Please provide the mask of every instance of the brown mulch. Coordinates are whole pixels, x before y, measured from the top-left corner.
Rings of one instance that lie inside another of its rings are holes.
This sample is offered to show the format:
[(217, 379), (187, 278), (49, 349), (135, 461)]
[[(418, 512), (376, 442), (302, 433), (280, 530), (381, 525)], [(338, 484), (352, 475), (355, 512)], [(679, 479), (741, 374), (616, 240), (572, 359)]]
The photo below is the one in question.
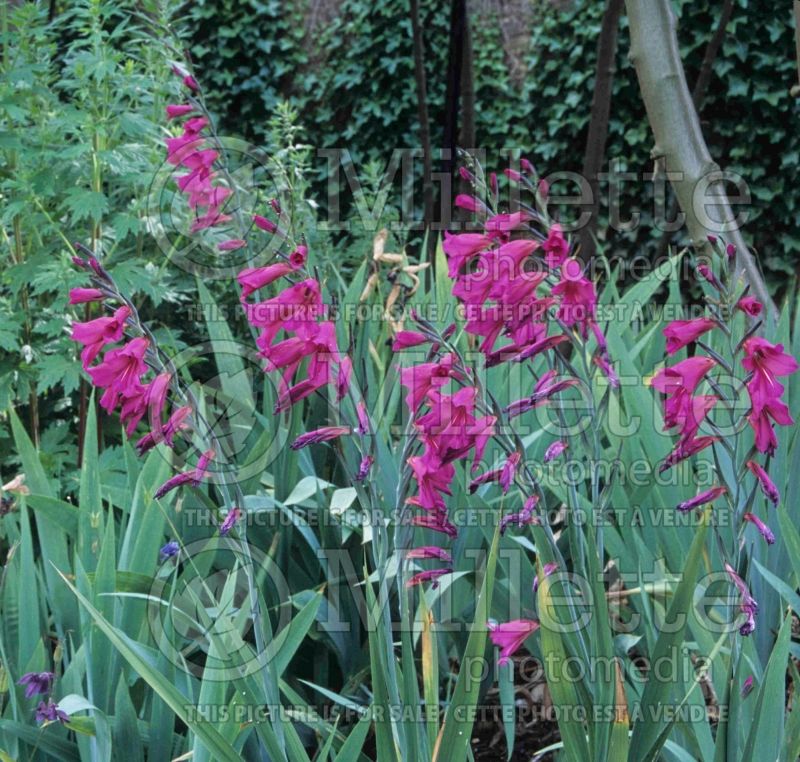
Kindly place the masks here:
[[(560, 740), (558, 728), (552, 713), (552, 703), (541, 665), (530, 656), (515, 659), (515, 712), (516, 716), (514, 749), (511, 758), (512, 762), (531, 762), (538, 751)], [(488, 692), (483, 702), (473, 731), (472, 748), (476, 762), (499, 762), (508, 758), (503, 718), (498, 689), (495, 687)], [(555, 759), (553, 754), (549, 753), (535, 759), (545, 762)]]

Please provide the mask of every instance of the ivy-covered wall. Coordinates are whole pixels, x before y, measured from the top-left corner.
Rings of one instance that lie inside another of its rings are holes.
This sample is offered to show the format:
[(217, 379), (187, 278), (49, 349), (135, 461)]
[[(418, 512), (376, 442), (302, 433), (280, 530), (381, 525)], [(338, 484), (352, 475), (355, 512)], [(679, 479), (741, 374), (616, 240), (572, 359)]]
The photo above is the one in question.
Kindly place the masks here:
[[(293, 3), (228, 0), (197, 0), (189, 9), (192, 50), (229, 130), (255, 137), (261, 135), (277, 100), (288, 98), (299, 110), (308, 142), (317, 147), (347, 146), (357, 162), (388, 159), (393, 147), (416, 145), (417, 115), (408, 0), (375, 3), (362, 0), (299, 0)], [(604, 3), (587, 0), (555, 4), (538, 0), (514, 3), (509, 0), (475, 0), (470, 4), (474, 57), (477, 143), (490, 152), (518, 146), (545, 170), (577, 170), (581, 168), (592, 93), (597, 39)], [(766, 0), (738, 0), (714, 69), (701, 117), (711, 154), (722, 166), (740, 173), (750, 185), (754, 206), (745, 233), (758, 252), (773, 288), (783, 285), (798, 265), (800, 196), (795, 189), (800, 156), (800, 132), (797, 128), (799, 104), (789, 92), (798, 79), (791, 8)], [(620, 161), (619, 169), (639, 173), (652, 171), (652, 142), (633, 69), (627, 59), (629, 37), (622, 17), (607, 157)], [(449, 3), (421, 0), (420, 11), (425, 40), (433, 144), (441, 137), (448, 42)], [(677, 0), (680, 41), (690, 87), (697, 76), (707, 42), (716, 26), (723, 2), (701, 3)], [(639, 186), (631, 189), (628, 205), (642, 208), (642, 223), (634, 233), (610, 233), (605, 249), (651, 254), (660, 239)]]

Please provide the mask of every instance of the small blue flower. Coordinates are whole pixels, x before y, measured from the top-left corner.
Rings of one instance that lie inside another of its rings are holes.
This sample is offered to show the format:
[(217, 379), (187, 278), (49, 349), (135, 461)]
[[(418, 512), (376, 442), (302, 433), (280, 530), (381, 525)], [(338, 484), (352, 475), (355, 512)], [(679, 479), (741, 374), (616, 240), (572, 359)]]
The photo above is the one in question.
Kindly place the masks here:
[(180, 551), (180, 546), (178, 542), (173, 540), (164, 545), (160, 550), (160, 558), (162, 562), (177, 555)]

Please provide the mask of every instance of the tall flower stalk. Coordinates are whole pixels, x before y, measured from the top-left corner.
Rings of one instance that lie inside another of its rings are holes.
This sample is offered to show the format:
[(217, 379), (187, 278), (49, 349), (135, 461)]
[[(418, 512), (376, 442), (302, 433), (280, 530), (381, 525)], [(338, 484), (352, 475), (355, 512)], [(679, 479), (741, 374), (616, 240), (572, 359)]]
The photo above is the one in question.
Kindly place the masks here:
[[(549, 523), (545, 491), (526, 458), (526, 449), (516, 427), (516, 418), (547, 405), (556, 409), (563, 432), (570, 428), (560, 402), (562, 393), (577, 386), (586, 404), (584, 412), (592, 422), (589, 433), (582, 433), (591, 454), (590, 503), (599, 511), (601, 496), (597, 465), (602, 455), (594, 393), (598, 374), (605, 376), (608, 391), (618, 385), (603, 331), (596, 319), (597, 293), (558, 224), (550, 221), (545, 212), (546, 188), (538, 179), (531, 163), (522, 159), (522, 172), (507, 170), (506, 175), (533, 199), (530, 204), (520, 203), (514, 212), (497, 212), (499, 189), (494, 175), (485, 183), (479, 168), (461, 170), (462, 177), (473, 184), (475, 195), (457, 197), (456, 205), (476, 213), (484, 225), (481, 232), (445, 235), (444, 250), (448, 259), (448, 275), (454, 280), (453, 293), (460, 302), (468, 341), (476, 344), (482, 363), (468, 362), (460, 348), (455, 324), (442, 333), (418, 315), (419, 338), (405, 337), (394, 348), (431, 344), (426, 362), (403, 369), (400, 380), (407, 389), (410, 437), (404, 456), (407, 479), (416, 483), (417, 495), (397, 497), (420, 513), (403, 523), (436, 531), (448, 542), (459, 533), (448, 517), (445, 497), (455, 476), (454, 461), (472, 458), (470, 493), (496, 482), (505, 496), (514, 486), (521, 508), (500, 518), (501, 532), (513, 527), (532, 527), (540, 556), (539, 573), (549, 574), (566, 564)], [(547, 369), (536, 377), (530, 394), (502, 407), (485, 383), (485, 369), (513, 363), (529, 363), (541, 359)], [(522, 619), (503, 624), (490, 623), (490, 635), (506, 660), (538, 626), (536, 620)], [(437, 581), (450, 570), (448, 553), (441, 544), (406, 550), (405, 559), (445, 561), (448, 565), (416, 572), (407, 582), (408, 586)], [(573, 528), (580, 526), (578, 498), (573, 489), (569, 503), (574, 515), (570, 530), (571, 553), (578, 562), (585, 554), (583, 540)], [(481, 459), (491, 439), (506, 453), (503, 462), (480, 472)], [(545, 463), (558, 457), (569, 445), (559, 438), (546, 448)], [(410, 538), (407, 532), (397, 540), (402, 551)], [(601, 534), (596, 545), (602, 558), (603, 546)], [(458, 390), (447, 395), (448, 385)]]
[(716, 255), (713, 260), (696, 262), (697, 281), (703, 285), (706, 315), (694, 319), (673, 321), (663, 329), (669, 357), (694, 346), (695, 354), (658, 371), (651, 381), (653, 387), (664, 395), (664, 428), (677, 430), (677, 443), (660, 467), (664, 472), (709, 450), (719, 483), (676, 506), (679, 511), (689, 511), (714, 501), (717, 511), (723, 510), (723, 498), (732, 517), (733, 535), (728, 537), (715, 525), (718, 552), (733, 590), (740, 615), (739, 634), (748, 636), (755, 630), (758, 605), (745, 582), (750, 572), (747, 547), (751, 531), (770, 546), (776, 540), (764, 516), (759, 515), (760, 505), (777, 507), (781, 497), (767, 470), (778, 443), (776, 427), (795, 423), (782, 397), (785, 388), (780, 379), (797, 372), (798, 362), (778, 345), (759, 335), (764, 308), (735, 277), (735, 247), (712, 237), (709, 241)]

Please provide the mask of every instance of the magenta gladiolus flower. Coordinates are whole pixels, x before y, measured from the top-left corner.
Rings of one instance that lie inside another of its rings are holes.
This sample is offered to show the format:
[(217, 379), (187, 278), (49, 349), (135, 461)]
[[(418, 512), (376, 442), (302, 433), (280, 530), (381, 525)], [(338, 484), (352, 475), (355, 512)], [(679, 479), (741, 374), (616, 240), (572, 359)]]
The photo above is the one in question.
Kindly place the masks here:
[(520, 527), (527, 525), (541, 525), (541, 520), (534, 513), (535, 508), (539, 500), (538, 496), (535, 495), (528, 498), (525, 502), (521, 511), (511, 514), (507, 514), (501, 517), (499, 527), (501, 535), (504, 534), (509, 525)]
[[(742, 360), (743, 367), (755, 375), (748, 386), (751, 392), (751, 397), (763, 398), (780, 396), (784, 390), (783, 386), (776, 380), (778, 376), (790, 375), (797, 371), (798, 364), (794, 357), (784, 352), (783, 344), (773, 344), (761, 337), (752, 337), (742, 342), (745, 356)], [(758, 405), (754, 398), (754, 406)]]
[(557, 458), (567, 449), (568, 445), (566, 442), (559, 440), (549, 445), (545, 452), (543, 459), (543, 462), (547, 463)]
[(375, 459), (370, 455), (364, 455), (360, 463), (358, 471), (354, 477), (354, 480), (358, 482), (363, 482), (367, 477)]
[(754, 684), (754, 679), (752, 674), (745, 679), (741, 689), (741, 695), (743, 699), (752, 691)]
[(452, 573), (452, 568), (441, 568), (443, 569), (426, 570), (416, 574), (406, 581), (406, 587), (410, 588), (423, 583), (432, 582), (431, 587), (435, 589), (438, 585), (438, 579), (444, 575)]
[(242, 289), (241, 299), (245, 300), (254, 292), (282, 277), (294, 271), (294, 267), (290, 263), (280, 262), (268, 266), (257, 268), (247, 268), (238, 273), (237, 279)]
[(757, 603), (751, 595), (746, 583), (742, 580), (730, 565), (726, 562), (724, 565), (726, 572), (736, 587), (740, 595), (740, 610), (745, 615), (746, 620), (739, 629), (740, 634), (744, 636), (750, 635), (755, 629), (755, 617), (759, 608)]
[(486, 205), (480, 200), (473, 196), (465, 194), (460, 194), (456, 196), (454, 204), (455, 203), (456, 206), (471, 212), (484, 214), (488, 211)]
[[(414, 516), (411, 519), (409, 523), (414, 526), (442, 533), (453, 539), (457, 537), (457, 529), (442, 512), (436, 511), (431, 511), (430, 513)], [(407, 503), (413, 505), (418, 505), (417, 498), (410, 498)]]
[(561, 299), (557, 317), (568, 326), (579, 324), (584, 337), (588, 336), (588, 328), (594, 320), (597, 299), (594, 284), (583, 276), (583, 269), (578, 261), (574, 259), (569, 259), (564, 262), (560, 269), (561, 279), (552, 289), (552, 294)]
[[(564, 342), (569, 341), (569, 337), (563, 334), (558, 334), (535, 341), (517, 354), (510, 358), (513, 362), (521, 362), (525, 360), (547, 351)], [(487, 357), (487, 367), (491, 367), (489, 359)]]
[(503, 493), (507, 493), (513, 481), (516, 470), (521, 458), (520, 453), (514, 452), (509, 455), (503, 467), (486, 472), (472, 480), (469, 486), (470, 493), (472, 493), (482, 484), (494, 482), (499, 482), (501, 486)]
[(759, 300), (752, 296), (741, 297), (735, 307), (752, 317), (757, 317), (763, 310), (763, 306)]
[(780, 501), (780, 492), (775, 484), (771, 479), (765, 469), (759, 464), (749, 459), (746, 464), (748, 468), (756, 477), (764, 495), (777, 507)]
[(509, 455), (501, 471), (499, 482), (503, 493), (506, 494), (514, 480), (517, 468), (521, 459), (521, 454), (518, 452), (514, 452)]
[(296, 269), (302, 268), (306, 261), (308, 251), (306, 245), (300, 245), (288, 256), (289, 263)]
[(659, 467), (659, 473), (663, 473), (678, 463), (701, 451), (719, 440), (716, 436), (704, 436), (699, 438), (685, 440), (681, 439), (673, 450), (665, 459)]
[(345, 355), (340, 360), (337, 373), (336, 388), (336, 400), (341, 401), (347, 394), (350, 387), (353, 369), (352, 362), (349, 357)]
[(222, 225), (232, 220), (232, 216), (222, 213), (218, 208), (210, 208), (207, 213), (195, 219), (190, 228), (190, 233), (195, 233), (207, 228)]
[(713, 502), (728, 491), (726, 487), (715, 487), (704, 491), (692, 498), (682, 502), (676, 507), (678, 511), (685, 512), (706, 504)]
[(227, 535), (240, 519), (244, 512), (238, 507), (232, 507), (228, 512), (219, 528), (219, 532), (221, 536)]
[(619, 378), (613, 367), (607, 354), (601, 351), (594, 359), (594, 363), (598, 366), (606, 377), (610, 387), (615, 389), (619, 387)]
[(429, 449), (423, 456), (412, 456), (408, 458), (407, 462), (411, 468), (419, 489), (419, 493), (414, 499), (419, 506), (428, 509), (445, 510), (446, 506), (442, 494), (451, 495), (450, 485), (455, 474), (455, 470), (452, 463), (444, 463)]
[(194, 92), (200, 91), (199, 85), (195, 78), (190, 75), (186, 75), (182, 80), (184, 85), (188, 88)]
[(52, 688), (55, 677), (54, 673), (45, 671), (37, 673), (26, 673), (18, 680), (17, 684), (21, 686), (25, 686), (25, 697), (30, 698), (38, 694), (48, 694)]
[(455, 357), (449, 354), (437, 362), (425, 363), (401, 369), (400, 374), (401, 384), (410, 390), (405, 399), (406, 405), (414, 413), (420, 406), (430, 390), (439, 388), (448, 383), (451, 378), (457, 378), (461, 375), (454, 369)]
[(172, 477), (159, 487), (154, 494), (154, 499), (159, 499), (172, 490), (182, 485), (198, 486), (202, 480), (208, 476), (208, 465), (215, 455), (214, 450), (208, 450), (201, 455), (195, 468)]
[(172, 379), (172, 375), (167, 371), (156, 376), (147, 386), (147, 402), (149, 418), (154, 429), (161, 429), (161, 418), (166, 402), (167, 396), (169, 392)]
[(687, 406), (691, 404), (690, 398), (702, 379), (716, 364), (713, 359), (702, 355), (698, 355), (679, 362), (673, 366), (664, 368), (653, 377), (651, 384), (654, 388), (666, 395), (664, 423), (666, 428), (680, 425), (685, 418)]
[(130, 437), (141, 420), (147, 412), (156, 435), (161, 429), (161, 417), (169, 389), (171, 378), (170, 373), (162, 373), (148, 384), (137, 386), (134, 393), (123, 395), (120, 417), (121, 422), (126, 425), (126, 433)]
[[(184, 130), (185, 134), (197, 134), (207, 127), (209, 123), (207, 118), (203, 116), (199, 116), (188, 120), (184, 124)], [(184, 165), (189, 166), (185, 161)]]
[(523, 619), (518, 619), (501, 624), (491, 621), (487, 623), (492, 643), (501, 649), (498, 665), (502, 666), (510, 661), (511, 656), (520, 648), (525, 640), (539, 629), (540, 625), (538, 621)]
[(688, 441), (694, 439), (702, 422), (718, 402), (718, 397), (711, 395), (697, 395), (686, 399), (684, 405), (677, 411), (673, 425), (680, 427), (679, 437), (681, 441)]
[(360, 400), (356, 406), (358, 422), (357, 433), (363, 436), (369, 433), (370, 427), (369, 416), (365, 404)]
[(187, 405), (179, 408), (173, 412), (165, 425), (159, 430), (155, 429), (143, 437), (135, 444), (139, 455), (141, 455), (153, 448), (159, 443), (163, 441), (170, 447), (174, 447), (174, 436), (181, 431), (187, 430), (190, 427), (186, 421), (193, 411), (192, 407)]
[(392, 345), (392, 351), (399, 351), (430, 342), (428, 337), (421, 333), (414, 331), (403, 330), (398, 332), (395, 336)]
[(786, 426), (794, 424), (794, 420), (790, 414), (787, 406), (778, 397), (763, 397), (757, 394), (748, 386), (753, 404), (753, 409), (747, 419), (755, 434), (755, 445), (758, 451), (772, 455), (777, 447), (777, 440), (772, 422)]
[[(405, 501), (423, 510), (426, 514), (412, 518), (411, 525), (432, 529), (455, 538), (457, 530), (448, 519), (444, 496), (452, 494), (450, 486), (455, 475), (454, 461), (465, 458), (474, 451), (473, 469), (482, 456), (484, 449), (493, 432), (494, 417), (488, 416), (479, 419), (474, 416), (477, 391), (474, 387), (464, 387), (451, 395), (440, 393), (441, 384), (433, 382), (444, 369), (443, 381), (447, 381), (452, 370), (452, 358), (445, 357), (438, 363), (429, 363), (407, 369), (403, 383), (412, 390), (406, 402), (414, 412), (424, 403), (429, 409), (414, 422), (425, 450), (422, 454), (409, 457), (407, 461), (418, 488), (418, 494)], [(499, 469), (488, 478), (500, 480), (504, 470)], [(415, 389), (413, 378), (422, 383), (422, 389)], [(417, 577), (417, 582), (426, 581), (427, 577)], [(512, 468), (515, 458), (511, 458), (508, 469)]]
[(455, 278), (463, 266), (480, 252), (485, 250), (491, 246), (493, 242), (489, 236), (473, 233), (455, 235), (445, 232), (444, 240), (442, 246), (448, 260), (448, 274), (450, 278)]
[[(542, 567), (542, 573), (544, 577), (550, 576), (553, 573), (558, 569), (558, 564), (554, 562), (547, 562)], [(539, 585), (539, 576), (537, 573), (534, 577), (532, 585), (532, 590), (534, 594), (537, 593)]]
[(699, 275), (718, 291), (722, 291), (722, 286), (713, 271), (708, 265), (702, 263), (697, 265), (696, 269)]
[(121, 348), (109, 350), (100, 364), (87, 370), (95, 386), (106, 390), (100, 400), (101, 406), (109, 412), (113, 411), (123, 397), (137, 397), (142, 389), (140, 379), (147, 369), (143, 358), (149, 346), (149, 341), (141, 336), (133, 339)]
[(218, 249), (221, 251), (230, 251), (239, 249), (245, 247), (247, 244), (245, 240), (241, 239), (230, 239), (222, 242), (218, 244)]
[(275, 233), (277, 230), (277, 225), (265, 217), (258, 215), (254, 215), (253, 220), (254, 224), (260, 229), (270, 233)]
[(100, 290), (95, 288), (72, 288), (69, 293), (69, 304), (73, 305), (91, 302), (101, 301), (104, 297), (104, 293)]
[(163, 429), (162, 434), (165, 442), (168, 446), (172, 447), (174, 443), (174, 437), (177, 433), (187, 430), (189, 427), (187, 420), (193, 411), (192, 407), (187, 405), (179, 408), (173, 412)]
[(308, 278), (285, 289), (275, 297), (255, 305), (248, 305), (246, 309), (248, 320), (252, 325), (264, 329), (260, 341), (261, 345), (270, 345), (280, 330), (313, 332), (312, 327), (323, 312), (319, 283), (315, 279)]
[(487, 233), (491, 233), (503, 235), (519, 228), (531, 219), (531, 215), (523, 210), (511, 213), (503, 214), (497, 214), (486, 221), (484, 228)]
[(167, 151), (167, 161), (176, 166), (183, 163), (185, 159), (191, 155), (199, 152), (203, 144), (203, 137), (195, 133), (185, 131), (182, 135), (175, 137), (168, 138), (166, 141)]
[(408, 550), (405, 555), (405, 559), (417, 559), (421, 560), (434, 559), (442, 561), (452, 565), (452, 557), (447, 551), (437, 546), (423, 546), (414, 549)]
[(509, 178), (513, 182), (519, 182), (521, 178), (521, 174), (517, 171), (510, 168), (504, 170), (505, 176)]
[(760, 337), (752, 337), (744, 341), (743, 345), (745, 356), (742, 361), (742, 366), (753, 374), (746, 386), (753, 406), (747, 419), (754, 431), (756, 448), (761, 452), (772, 453), (778, 445), (774, 430), (773, 422), (782, 425), (790, 425), (794, 422), (786, 405), (779, 399), (785, 388), (776, 377), (793, 374), (798, 368), (797, 361), (790, 355), (784, 353), (782, 344), (775, 345)]
[(90, 365), (106, 344), (117, 342), (122, 338), (126, 321), (131, 314), (130, 308), (124, 306), (117, 309), (111, 317), (102, 317), (83, 323), (77, 322), (72, 324), (71, 339), (84, 345), (84, 350), (80, 353), (84, 369), (88, 369)]
[(667, 340), (666, 348), (669, 355), (674, 354), (682, 348), (695, 341), (702, 335), (716, 326), (716, 322), (709, 318), (698, 318), (691, 320), (677, 320), (673, 321), (663, 329), (663, 333)]
[(351, 434), (351, 428), (344, 426), (328, 426), (303, 434), (296, 438), (290, 446), (291, 449), (298, 450), (310, 445), (330, 441), (344, 435)]
[(569, 246), (563, 235), (561, 226), (557, 222), (551, 226), (548, 236), (543, 245), (545, 253), (545, 260), (548, 266), (551, 270), (555, 270), (560, 267), (567, 260), (569, 252)]
[(775, 543), (775, 536), (771, 529), (758, 517), (752, 513), (748, 512), (743, 515), (743, 520), (747, 521), (753, 524), (761, 535), (766, 540), (767, 544), (771, 545)]
[(194, 106), (187, 104), (178, 104), (180, 105), (171, 104), (166, 106), (166, 114), (168, 120), (184, 116), (194, 111)]

